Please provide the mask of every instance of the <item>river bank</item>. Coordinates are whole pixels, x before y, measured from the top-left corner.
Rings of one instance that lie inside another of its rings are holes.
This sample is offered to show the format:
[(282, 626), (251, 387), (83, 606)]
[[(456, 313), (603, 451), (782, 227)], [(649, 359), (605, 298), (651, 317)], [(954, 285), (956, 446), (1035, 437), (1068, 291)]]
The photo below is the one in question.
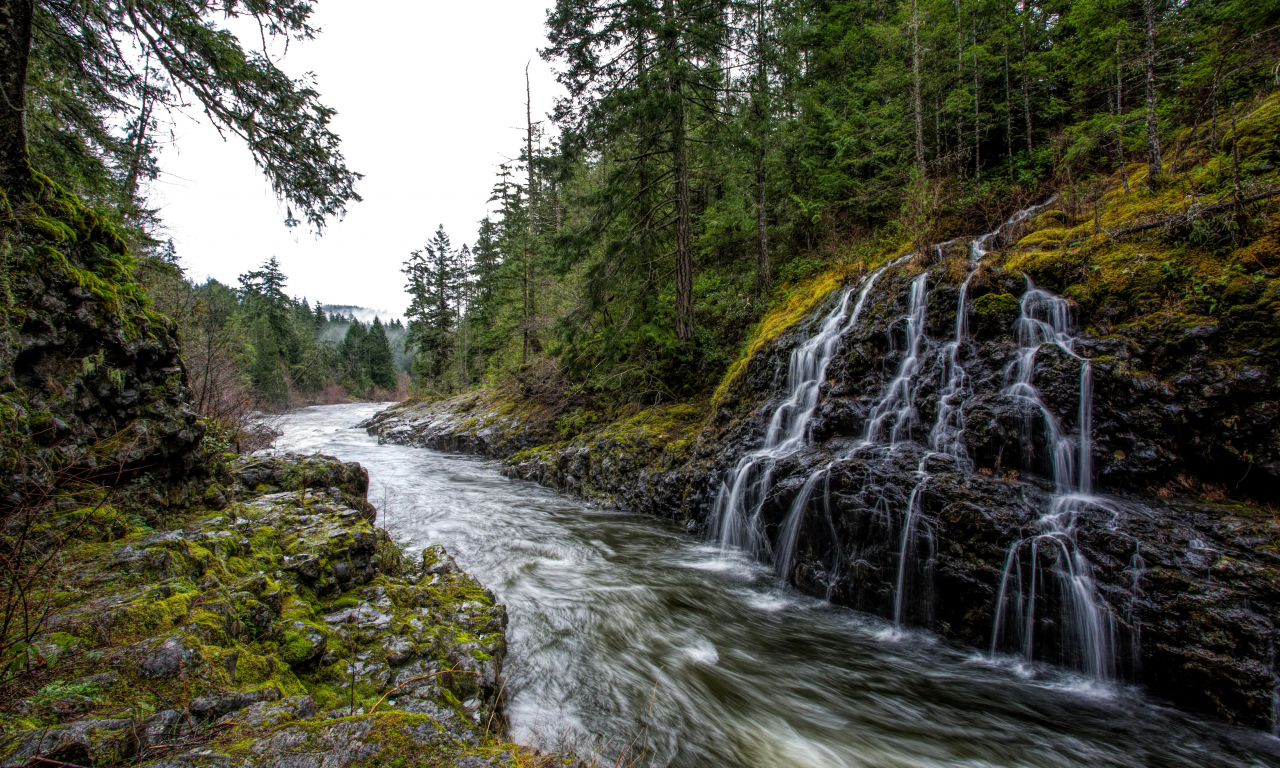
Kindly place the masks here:
[(352, 405), (301, 410), (283, 422), (279, 450), (330, 454), (370, 469), (371, 496), (383, 511), (385, 525), (412, 548), (442, 543), (465, 570), (492, 589), (510, 616), (504, 674), (512, 739), (548, 750), (568, 744), (590, 764), (594, 755), (607, 765), (643, 751), (653, 765), (681, 768), (840, 768), (902, 764), (938, 768), (972, 765), (1054, 768), (1071, 765), (1111, 766), (1250, 767), (1280, 760), (1275, 739), (1251, 730), (1227, 727), (1180, 713), (1125, 684), (1102, 685), (1064, 668), (1002, 656), (993, 659), (929, 632), (896, 629), (891, 621), (845, 609), (780, 586), (772, 569), (739, 551), (726, 553), (667, 521), (590, 503), (533, 483), (503, 477), (500, 464), (469, 455), (383, 443), (355, 426), (375, 415), (377, 407)]
[(491, 766), (552, 765), (506, 740), (501, 688), (507, 618), (504, 608), (438, 545), (410, 556), (373, 524), (377, 511), (367, 500), (369, 474), (357, 464), (318, 457), (238, 458), (207, 488), (204, 507), (169, 517), (163, 529), (151, 529), (126, 511), (105, 505), (60, 511), (64, 526), (81, 514), (90, 518), (80, 536), (68, 542), (30, 598), (42, 621), (25, 649), (27, 673), (6, 689), (0, 717), (0, 765), (10, 768), (33, 765), (266, 766), (444, 765)]

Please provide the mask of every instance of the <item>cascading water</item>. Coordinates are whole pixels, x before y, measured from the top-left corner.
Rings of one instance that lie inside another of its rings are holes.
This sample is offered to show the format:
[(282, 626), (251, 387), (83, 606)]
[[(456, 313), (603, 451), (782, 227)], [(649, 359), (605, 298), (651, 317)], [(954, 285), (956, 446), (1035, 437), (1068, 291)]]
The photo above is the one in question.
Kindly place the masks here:
[(890, 382), (869, 415), (862, 440), (855, 450), (880, 443), (886, 438), (891, 449), (910, 437), (915, 418), (915, 388), (911, 385), (920, 366), (920, 354), (925, 335), (928, 296), (927, 285), (928, 272), (924, 272), (911, 283), (907, 316), (907, 345), (905, 355), (894, 378)]
[[(1043, 597), (1043, 586), (1037, 583), (1042, 559), (1047, 559), (1061, 595), (1062, 656), (1100, 681), (1114, 677), (1113, 647), (1114, 623), (1110, 610), (1098, 600), (1092, 575), (1093, 567), (1076, 544), (1076, 525), (1081, 514), (1091, 509), (1107, 509), (1105, 500), (1092, 495), (1092, 371), (1090, 362), (1076, 353), (1067, 300), (1035, 286), (1028, 278), (1017, 326), (1020, 353), (1006, 374), (1006, 393), (1022, 404), (1027, 420), (1025, 451), (1031, 453), (1031, 424), (1037, 413), (1043, 426), (1054, 491), (1048, 511), (1036, 522), (1040, 532), (1013, 543), (1007, 556), (998, 597), (992, 642), (993, 655), (1003, 643), (1015, 645), (1029, 662), (1034, 656), (1036, 600)], [(1075, 432), (1068, 431), (1045, 404), (1033, 382), (1036, 355), (1045, 344), (1055, 345), (1080, 364), (1079, 402)]]
[(971, 467), (962, 439), (965, 426), (963, 407), (964, 390), (967, 382), (967, 374), (960, 361), (960, 347), (968, 335), (967, 308), (968, 289), (975, 270), (971, 270), (961, 286), (958, 297), (954, 337), (941, 352), (941, 365), (944, 384), (939, 393), (937, 418), (930, 434), (930, 445), (933, 452), (950, 456), (956, 461), (958, 469), (968, 472)]
[[(968, 299), (969, 287), (981, 259), (989, 252), (987, 246), (1009, 229), (1053, 203), (1056, 195), (1043, 203), (1018, 211), (995, 229), (971, 241), (969, 245), (969, 271), (959, 291), (953, 337), (940, 353), (941, 381), (936, 419), (928, 437), (929, 451), (922, 457), (916, 470), (917, 481), (909, 497), (901, 531), (894, 601), (895, 625), (902, 625), (911, 556), (914, 547), (922, 494), (931, 476), (927, 469), (930, 460), (938, 456), (949, 456), (960, 472), (971, 472), (972, 464), (963, 445), (964, 415), (967, 375), (960, 358), (961, 347), (968, 337)], [(925, 340), (928, 299), (927, 272), (913, 280), (905, 321), (907, 326), (907, 350), (895, 376), (886, 387), (871, 411), (862, 439), (855, 445), (853, 452), (887, 444), (891, 452), (905, 440), (911, 440), (916, 415), (915, 394), (921, 382), (913, 382), (921, 366), (921, 349)], [(781, 531), (775, 559), (775, 568), (781, 581), (787, 580), (801, 523), (819, 481), (826, 476), (832, 463), (810, 474), (793, 502)], [(953, 240), (934, 247), (939, 261), (943, 261), (944, 249), (957, 242)]]
[[(939, 393), (937, 418), (930, 436), (930, 447), (934, 453), (952, 457), (961, 471), (968, 472), (972, 467), (963, 445), (962, 436), (965, 428), (963, 408), (963, 399), (967, 376), (960, 360), (961, 345), (968, 335), (968, 296), (969, 288), (981, 259), (989, 253), (988, 244), (1007, 230), (1026, 220), (1058, 199), (1055, 194), (1043, 203), (1018, 211), (994, 230), (979, 237), (971, 242), (969, 248), (969, 271), (959, 291), (953, 340), (945, 346), (941, 354), (943, 386)], [(951, 242), (938, 246), (939, 261), (943, 250)]]
[[(951, 643), (886, 643), (880, 619), (815, 601), (732, 570), (700, 543), (649, 517), (602, 510), (555, 491), (504, 477), (483, 459), (385, 443), (352, 425), (374, 415), (381, 405), (360, 403), (297, 409), (282, 418), (280, 452), (321, 453), (362, 464), (399, 510), (397, 539), (413, 550), (442, 544), (465, 570), (493, 590), (510, 615), (501, 681), (511, 740), (557, 754), (573, 749), (584, 764), (695, 768), (978, 768), (1135, 768), (1250, 768), (1280, 764), (1280, 744), (1171, 710), (1126, 688), (1103, 700), (1074, 693), (1070, 676), (1030, 682), (998, 666), (972, 663), (969, 653)], [(455, 731), (468, 721), (432, 715)]]
[[(912, 383), (919, 368), (927, 321), (927, 271), (914, 279), (911, 285), (907, 312), (905, 316), (907, 344), (904, 356), (894, 377), (882, 393), (869, 416), (863, 439), (855, 446), (854, 451), (877, 443), (888, 434), (890, 450), (905, 438), (909, 440), (915, 419), (914, 390)], [(828, 465), (812, 472), (793, 501), (781, 531), (775, 561), (775, 565), (779, 578), (785, 582), (793, 558), (795, 542), (802, 519), (818, 481), (826, 475), (832, 465)]]
[(714, 507), (713, 518), (718, 524), (719, 539), (722, 549), (734, 547), (767, 555), (769, 547), (759, 516), (771, 486), (773, 465), (778, 460), (796, 452), (806, 444), (808, 425), (816, 409), (828, 366), (842, 337), (857, 324), (867, 297), (878, 279), (891, 264), (886, 264), (867, 276), (859, 289), (855, 286), (847, 289), (820, 325), (817, 333), (792, 352), (789, 365), (788, 380), (789, 395), (772, 414), (763, 446), (743, 457), (737, 464), (729, 482), (722, 484)]

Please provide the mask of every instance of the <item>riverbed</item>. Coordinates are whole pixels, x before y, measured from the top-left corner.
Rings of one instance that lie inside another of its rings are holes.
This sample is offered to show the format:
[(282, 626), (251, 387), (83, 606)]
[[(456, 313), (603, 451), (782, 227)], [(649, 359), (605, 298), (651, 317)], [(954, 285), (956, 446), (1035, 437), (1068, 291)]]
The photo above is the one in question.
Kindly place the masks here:
[(380, 509), (378, 522), (413, 549), (442, 543), (462, 567), (494, 591), (511, 615), (505, 685), (513, 739), (550, 749), (569, 747), (588, 761), (687, 768), (747, 768), (1067, 766), (1280, 766), (1280, 739), (1268, 734), (1207, 722), (1162, 705), (1131, 686), (1103, 685), (1062, 670), (980, 653), (925, 632), (903, 632), (880, 618), (842, 609), (778, 586), (774, 571), (733, 552), (726, 553), (662, 521), (593, 506), (527, 482), (509, 480), (484, 459), (379, 443), (356, 425), (383, 406), (353, 404), (302, 409), (283, 418), (278, 452), (322, 453), (363, 464), (371, 475), (370, 501)]

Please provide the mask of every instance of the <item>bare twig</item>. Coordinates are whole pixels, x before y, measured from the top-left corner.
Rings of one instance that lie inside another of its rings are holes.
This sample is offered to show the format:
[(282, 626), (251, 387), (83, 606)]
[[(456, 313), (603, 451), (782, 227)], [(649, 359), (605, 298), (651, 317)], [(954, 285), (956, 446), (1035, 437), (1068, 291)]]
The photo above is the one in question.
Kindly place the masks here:
[(422, 680), (445, 674), (478, 674), (477, 672), (469, 671), (461, 671), (454, 669), (450, 669), (412, 678), (403, 682), (385, 693), (371, 709), (369, 713), (371, 716), (379, 705), (392, 694), (401, 688), (410, 683)]

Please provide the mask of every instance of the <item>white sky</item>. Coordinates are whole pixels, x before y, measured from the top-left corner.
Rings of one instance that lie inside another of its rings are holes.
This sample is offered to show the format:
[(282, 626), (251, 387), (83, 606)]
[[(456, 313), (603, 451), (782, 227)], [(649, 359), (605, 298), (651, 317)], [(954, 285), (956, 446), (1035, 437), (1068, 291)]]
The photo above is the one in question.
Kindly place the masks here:
[(361, 305), (400, 316), (408, 302), (399, 268), (411, 250), (420, 248), (442, 223), (456, 247), (473, 242), (500, 163), (516, 156), (523, 138), (526, 64), (531, 63), (534, 120), (544, 119), (560, 89), (536, 51), (545, 44), (546, 0), (376, 0), (318, 0), (313, 22), (322, 31), (313, 42), (291, 44), (281, 66), (294, 78), (313, 71), (323, 102), (339, 112), (330, 125), (341, 138), (348, 166), (366, 177), (356, 186), (364, 201), (351, 206), (345, 220), (331, 223), (319, 239), (301, 227), (291, 230), (283, 226), (284, 211), (238, 138), (222, 139), (195, 111), (175, 121), (176, 142), (161, 152), (162, 177), (149, 190), (189, 275), (200, 281), (209, 275), (227, 284), (275, 254), (288, 278), (287, 292), (314, 302)]

